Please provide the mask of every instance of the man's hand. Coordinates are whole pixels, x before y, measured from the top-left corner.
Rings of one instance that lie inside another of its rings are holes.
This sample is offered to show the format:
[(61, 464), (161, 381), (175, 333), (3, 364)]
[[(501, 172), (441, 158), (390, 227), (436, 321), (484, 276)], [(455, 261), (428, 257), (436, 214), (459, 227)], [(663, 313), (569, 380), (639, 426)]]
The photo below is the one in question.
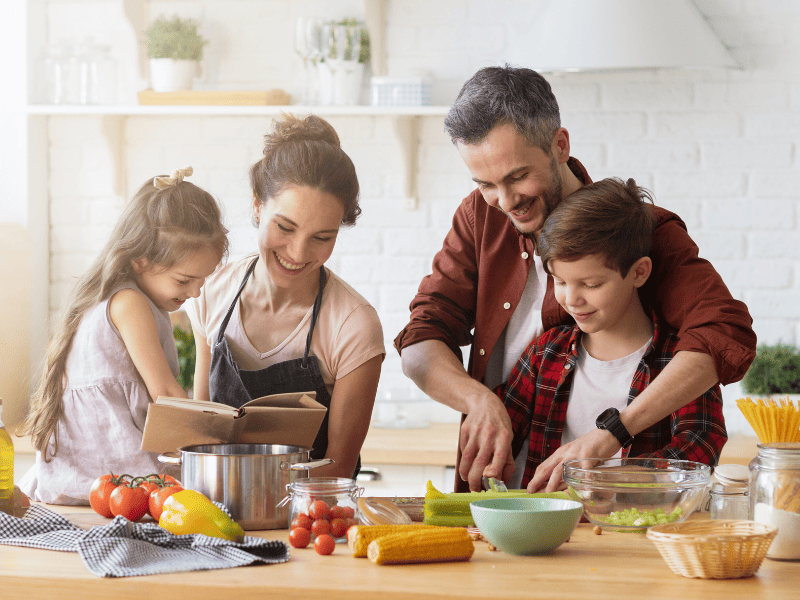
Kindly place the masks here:
[[(564, 461), (591, 458), (607, 458), (616, 454), (621, 448), (620, 444), (610, 432), (599, 429), (595, 429), (575, 440), (557, 449), (554, 453), (538, 466), (527, 488), (528, 493), (534, 493), (540, 491), (552, 492), (565, 488), (562, 479)], [(591, 468), (591, 462), (585, 466)]]
[(471, 492), (481, 490), (481, 477), (493, 477), (507, 480), (514, 473), (514, 464), (511, 448), (511, 443), (513, 436), (511, 422), (506, 409), (497, 396), (486, 388), (486, 393), (474, 400), (462, 424), (460, 433), (461, 461), (459, 467), (459, 474), (462, 480), (468, 481)]

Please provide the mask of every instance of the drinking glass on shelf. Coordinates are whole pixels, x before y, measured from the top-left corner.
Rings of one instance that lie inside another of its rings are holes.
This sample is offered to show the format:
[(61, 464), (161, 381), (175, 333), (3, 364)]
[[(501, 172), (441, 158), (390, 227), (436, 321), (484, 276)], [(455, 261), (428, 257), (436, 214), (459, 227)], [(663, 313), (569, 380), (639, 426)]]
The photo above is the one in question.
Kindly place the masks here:
[(317, 103), (316, 63), (322, 55), (320, 34), (322, 25), (322, 19), (314, 17), (302, 17), (297, 17), (295, 33), (295, 51), (303, 58), (304, 67), (303, 88), (300, 102), (307, 105)]

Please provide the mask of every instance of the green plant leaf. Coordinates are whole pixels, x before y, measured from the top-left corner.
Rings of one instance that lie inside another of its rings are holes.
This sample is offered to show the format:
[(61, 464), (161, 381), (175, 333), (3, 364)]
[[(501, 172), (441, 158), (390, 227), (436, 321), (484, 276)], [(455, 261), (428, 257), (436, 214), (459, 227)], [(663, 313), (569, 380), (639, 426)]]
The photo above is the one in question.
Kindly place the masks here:
[(187, 391), (193, 387), (193, 382), (196, 359), (196, 349), (194, 337), (192, 331), (187, 331), (178, 326), (174, 326), (173, 330), (173, 334), (178, 352), (179, 373), (177, 380), (183, 389)]
[(780, 343), (775, 345), (758, 345), (756, 353), (756, 357), (742, 380), (742, 386), (745, 392), (756, 395), (800, 393), (800, 352), (794, 345)]
[(171, 58), (175, 60), (193, 60), (198, 61), (202, 59), (204, 46), (209, 42), (199, 33), (197, 22), (191, 19), (183, 19), (175, 16), (170, 19), (161, 17), (154, 21), (145, 32), (145, 41), (149, 58)]

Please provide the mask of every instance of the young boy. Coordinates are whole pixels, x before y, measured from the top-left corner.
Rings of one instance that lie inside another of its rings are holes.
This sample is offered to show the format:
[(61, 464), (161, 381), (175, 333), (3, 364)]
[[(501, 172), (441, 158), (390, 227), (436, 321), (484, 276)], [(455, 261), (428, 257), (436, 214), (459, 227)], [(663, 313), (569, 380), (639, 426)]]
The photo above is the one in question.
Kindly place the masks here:
[(640, 302), (638, 291), (651, 274), (650, 246), (655, 222), (650, 204), (652, 196), (631, 179), (624, 183), (618, 179), (607, 179), (585, 186), (568, 197), (550, 214), (536, 242), (545, 270), (553, 277), (556, 301), (572, 316), (577, 325), (552, 328), (531, 343), (513, 369), (508, 383), (495, 390), (506, 405), (514, 428), (513, 453), (517, 456), (526, 440), (530, 441), (520, 487), (527, 487), (537, 467), (560, 446), (598, 427), (610, 430), (621, 443), (623, 456), (663, 457), (701, 462), (714, 466), (727, 439), (718, 384), (701, 396), (632, 438), (619, 419), (619, 412), (632, 401), (671, 360), (678, 341), (676, 333)]

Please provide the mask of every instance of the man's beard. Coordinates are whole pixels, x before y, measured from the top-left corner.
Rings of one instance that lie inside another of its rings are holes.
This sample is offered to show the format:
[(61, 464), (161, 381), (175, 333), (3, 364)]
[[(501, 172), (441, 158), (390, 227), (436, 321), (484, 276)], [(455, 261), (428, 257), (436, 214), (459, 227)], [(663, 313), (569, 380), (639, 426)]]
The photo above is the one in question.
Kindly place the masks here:
[[(542, 218), (542, 226), (546, 220), (554, 209), (558, 206), (563, 199), (563, 181), (558, 169), (558, 165), (554, 156), (551, 152), (550, 164), (551, 176), (550, 184), (545, 192), (540, 196), (544, 203)], [(538, 232), (527, 232), (520, 230), (514, 221), (509, 215), (512, 224), (518, 232), (535, 243)]]

